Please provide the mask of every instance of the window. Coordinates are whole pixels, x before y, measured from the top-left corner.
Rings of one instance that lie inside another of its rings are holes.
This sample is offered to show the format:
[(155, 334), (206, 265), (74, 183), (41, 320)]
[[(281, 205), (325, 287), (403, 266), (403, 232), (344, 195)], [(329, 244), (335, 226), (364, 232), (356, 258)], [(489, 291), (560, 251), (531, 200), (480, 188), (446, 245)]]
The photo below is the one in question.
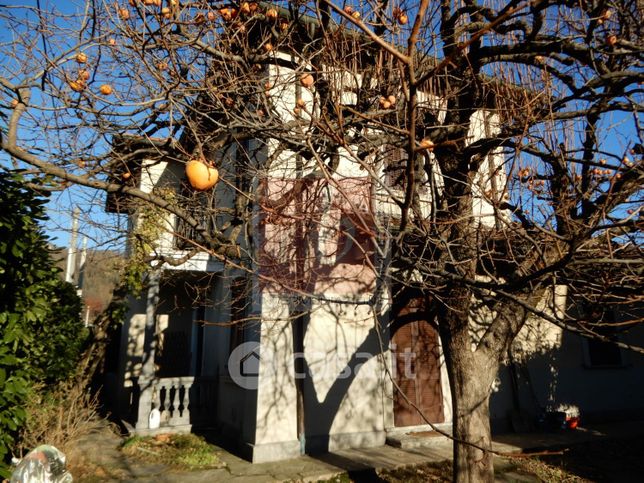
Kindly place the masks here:
[[(598, 339), (585, 339), (585, 362), (588, 367), (593, 368), (619, 367), (624, 365), (621, 348), (609, 341)], [(608, 338), (612, 341), (618, 341), (618, 334), (615, 326), (607, 325), (600, 325), (592, 330), (597, 333)], [(610, 324), (615, 323), (615, 315), (613, 311), (608, 310), (601, 314), (591, 312), (591, 320), (596, 320), (602, 323)]]
[[(194, 190), (187, 181), (183, 181), (181, 187), (181, 201), (182, 207), (187, 213), (198, 221), (201, 227), (210, 232), (214, 229), (215, 223), (214, 196), (214, 190), (206, 192), (199, 192)], [(177, 218), (175, 229), (175, 248), (181, 250), (194, 248), (194, 243), (204, 244), (203, 236), (199, 235), (198, 231), (182, 219)]]
[[(383, 149), (382, 158), (384, 162), (384, 166), (385, 184), (390, 187), (395, 189), (404, 190), (406, 185), (406, 168), (408, 161), (407, 149), (391, 145), (386, 145)], [(428, 179), (426, 171), (423, 168), (422, 172), (417, 172), (416, 177), (417, 181), (416, 185), (419, 193), (426, 193), (428, 189)]]
[(405, 168), (407, 155), (405, 149), (400, 148), (389, 145), (384, 147), (384, 153), (383, 157), (384, 161), (384, 166), (385, 182), (388, 186), (393, 188), (404, 189), (405, 183)]
[(589, 367), (600, 367), (621, 366), (623, 362), (622, 363), (621, 349), (613, 343), (601, 340), (591, 339), (587, 340), (588, 349)]

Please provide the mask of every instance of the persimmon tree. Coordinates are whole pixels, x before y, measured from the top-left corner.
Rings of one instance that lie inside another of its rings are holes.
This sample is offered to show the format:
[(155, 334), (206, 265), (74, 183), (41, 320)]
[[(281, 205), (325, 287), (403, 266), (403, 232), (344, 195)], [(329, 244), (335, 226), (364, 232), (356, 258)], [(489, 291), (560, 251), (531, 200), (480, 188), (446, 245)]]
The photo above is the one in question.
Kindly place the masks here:
[[(428, 298), (427, 318), (438, 330), (449, 374), (454, 415), (454, 472), (456, 481), (493, 481), (488, 401), (495, 376), (512, 343), (528, 318), (535, 315), (585, 336), (602, 337), (602, 312), (552, 307), (556, 286), (568, 286), (570, 298), (582, 303), (629, 307), (641, 300), (641, 238), (642, 130), (638, 116), (642, 103), (641, 12), (636, 1), (477, 1), (251, 2), (128, 1), (4, 8), (1, 14), (6, 36), (1, 48), (2, 144), (6, 164), (28, 166), (34, 176), (46, 176), (53, 190), (79, 185), (171, 212), (192, 229), (187, 245), (243, 267), (247, 260), (260, 263), (253, 246), (238, 240), (254, 226), (253, 211), (263, 201), (253, 181), (267, 175), (282, 153), (290, 153), (301, 171), (332, 182), (343, 157), (358, 165), (372, 185), (388, 194), (394, 215), (362, 222), (374, 252), (384, 261), (371, 267), (383, 286), (402, 286)], [(130, 168), (138, 159), (162, 157), (184, 164), (192, 159), (221, 159), (229, 149), (238, 153), (233, 169), (221, 169), (217, 190), (226, 187), (236, 194), (232, 206), (209, 206), (214, 223), (203, 224), (181, 192), (170, 196), (141, 190)], [(318, 212), (302, 211), (298, 230), (304, 234), (322, 223)], [(306, 292), (305, 270), (297, 278), (278, 282), (301, 295)], [(273, 79), (267, 73), (273, 65), (288, 73)], [(293, 85), (307, 96), (288, 97), (285, 92)], [(295, 257), (312, 256), (304, 243)], [(270, 144), (274, 157), (257, 155)], [(636, 322), (636, 317), (620, 326), (626, 330)]]

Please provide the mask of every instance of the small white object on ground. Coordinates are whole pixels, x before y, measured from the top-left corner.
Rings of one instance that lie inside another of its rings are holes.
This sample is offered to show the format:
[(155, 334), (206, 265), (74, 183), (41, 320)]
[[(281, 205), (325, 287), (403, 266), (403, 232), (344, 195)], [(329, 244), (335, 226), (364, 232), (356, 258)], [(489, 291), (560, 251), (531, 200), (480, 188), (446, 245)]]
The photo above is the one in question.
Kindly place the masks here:
[(160, 411), (155, 408), (150, 411), (149, 418), (149, 429), (158, 429), (160, 425), (160, 421), (161, 417)]

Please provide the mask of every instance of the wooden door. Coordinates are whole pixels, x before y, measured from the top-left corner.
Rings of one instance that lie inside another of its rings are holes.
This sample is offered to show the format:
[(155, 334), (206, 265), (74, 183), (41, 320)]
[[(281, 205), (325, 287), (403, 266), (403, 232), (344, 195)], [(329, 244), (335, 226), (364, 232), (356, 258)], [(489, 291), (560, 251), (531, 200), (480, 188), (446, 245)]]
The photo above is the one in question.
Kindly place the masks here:
[(409, 299), (401, 304), (394, 303), (393, 312), (396, 319), (392, 325), (394, 332), (392, 339), (392, 353), (394, 364), (394, 379), (400, 388), (399, 392), (394, 387), (394, 425), (399, 427), (427, 424), (416, 408), (407, 402), (403, 394), (416, 406), (420, 409), (426, 418), (433, 423), (444, 422), (441, 385), (438, 335), (433, 327), (427, 321), (426, 301), (421, 297)]

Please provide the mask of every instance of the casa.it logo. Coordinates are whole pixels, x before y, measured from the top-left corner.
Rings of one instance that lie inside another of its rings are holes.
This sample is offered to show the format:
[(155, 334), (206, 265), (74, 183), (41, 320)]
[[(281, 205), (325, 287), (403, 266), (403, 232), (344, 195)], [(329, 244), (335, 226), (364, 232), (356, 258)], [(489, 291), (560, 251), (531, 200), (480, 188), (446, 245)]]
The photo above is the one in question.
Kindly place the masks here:
[[(236, 347), (231, 353), (228, 362), (228, 371), (231, 378), (238, 386), (248, 390), (256, 390), (259, 385), (260, 355), (260, 344), (257, 342), (245, 342)], [(266, 360), (270, 360), (266, 353), (267, 349), (263, 347), (261, 356)]]

